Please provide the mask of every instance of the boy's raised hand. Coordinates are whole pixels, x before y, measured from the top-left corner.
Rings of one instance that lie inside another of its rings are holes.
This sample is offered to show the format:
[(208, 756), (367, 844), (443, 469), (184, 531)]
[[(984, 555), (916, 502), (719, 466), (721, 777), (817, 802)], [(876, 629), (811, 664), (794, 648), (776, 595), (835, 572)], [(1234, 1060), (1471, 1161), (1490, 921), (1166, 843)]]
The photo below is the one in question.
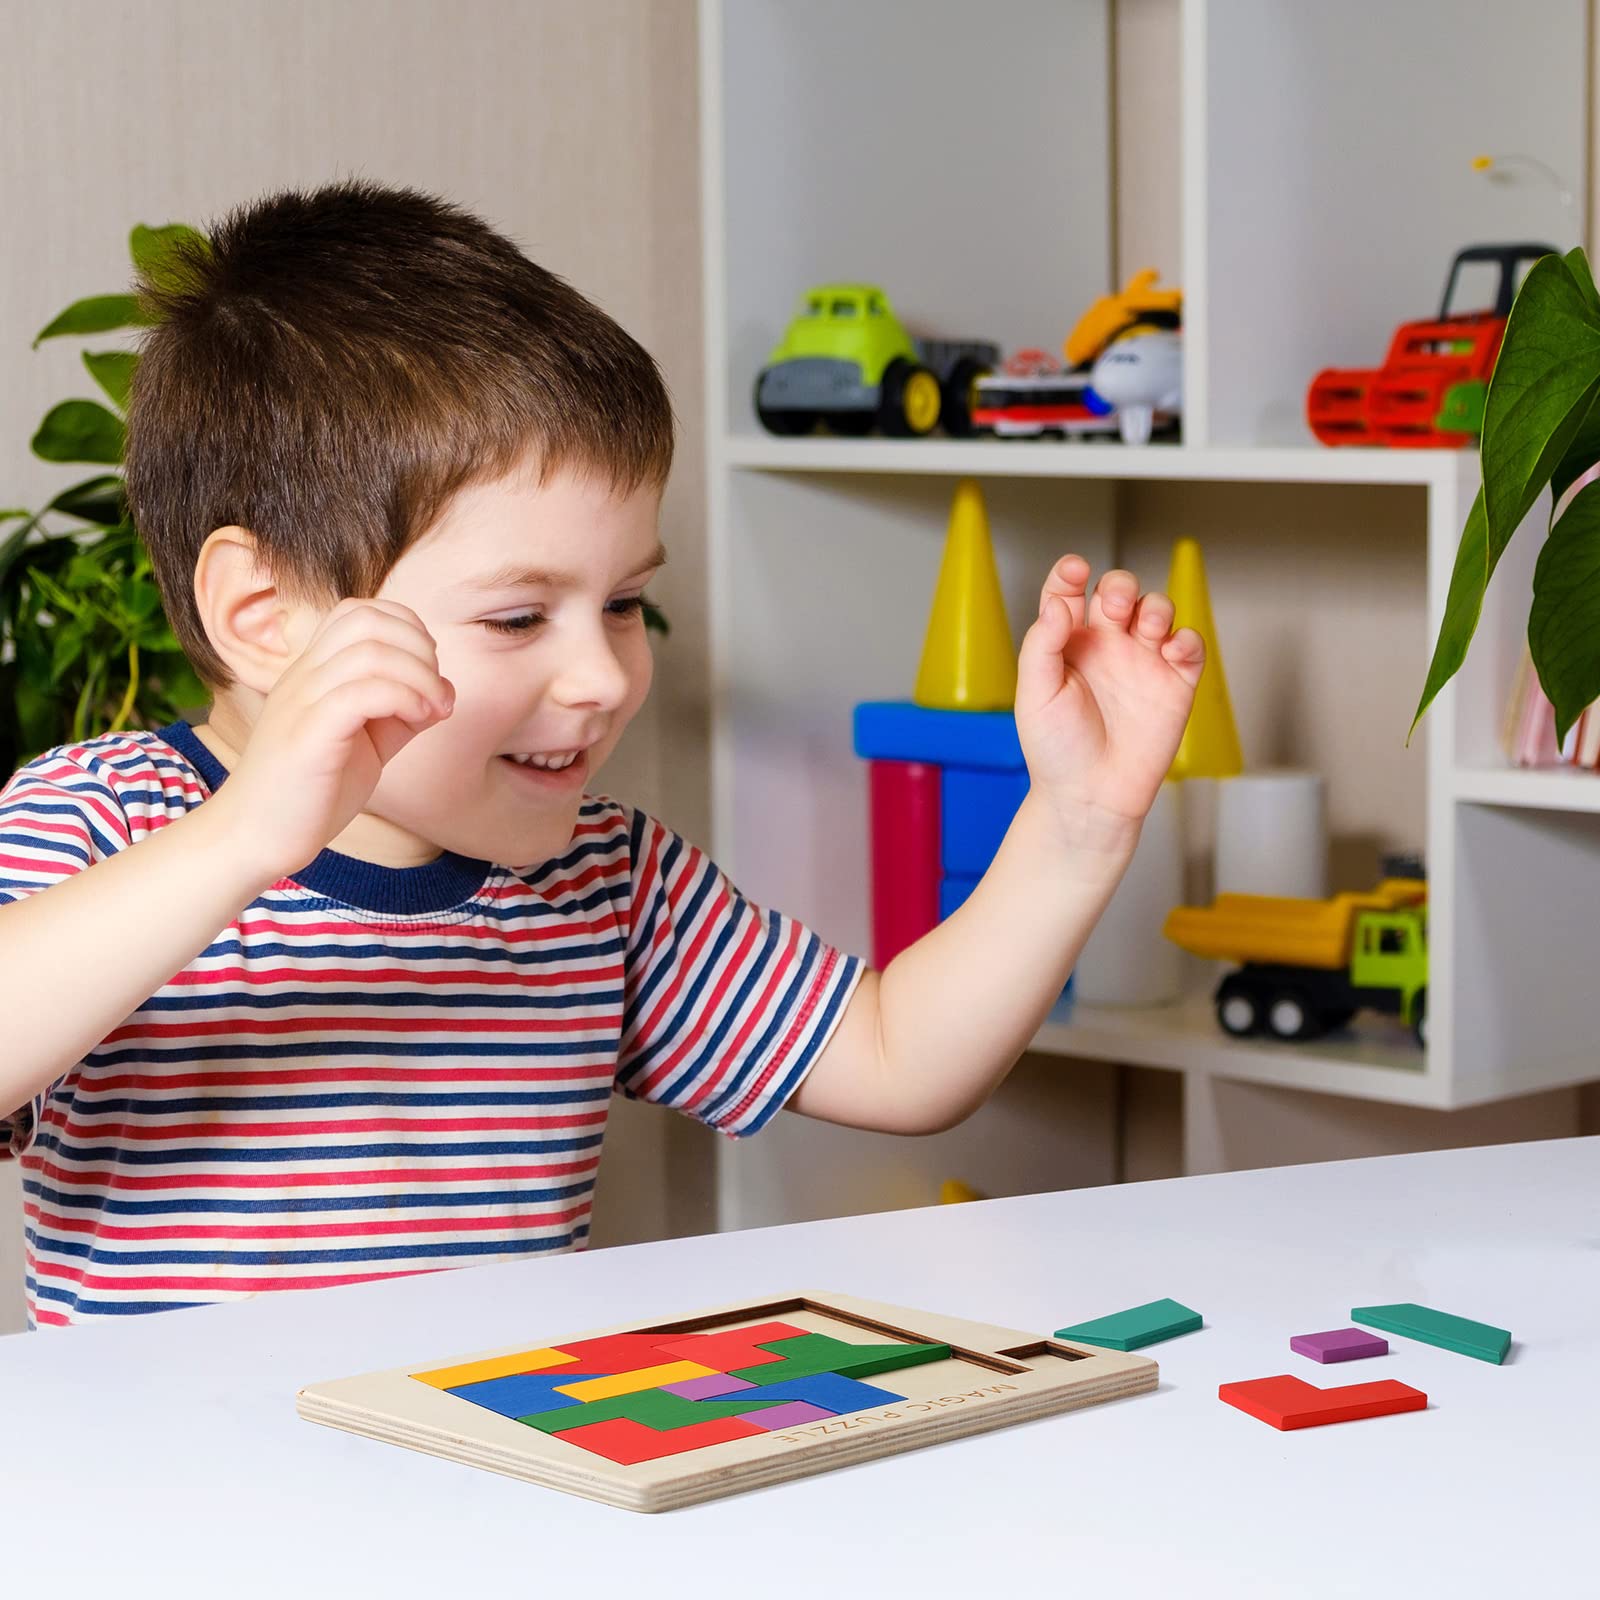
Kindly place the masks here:
[(347, 598), (337, 604), (269, 693), (236, 769), (223, 790), (233, 810), (248, 815), (247, 847), (282, 875), (306, 865), (355, 818), (373, 793), (385, 764), (420, 732), (451, 715), (454, 687), (439, 674), (435, 641), (415, 611), (397, 601)]
[(1204, 641), (1191, 627), (1173, 631), (1174, 606), (1164, 593), (1141, 594), (1133, 573), (1109, 570), (1088, 596), (1089, 563), (1079, 555), (1067, 555), (1057, 562), (1042, 587), (1039, 619), (1028, 629), (1020, 653), (1015, 707), (1018, 731), (1033, 787), (1052, 806), (1074, 839), (1088, 826), (1099, 836), (1107, 823), (1138, 823), (1148, 813), (1182, 738), (1204, 663)]

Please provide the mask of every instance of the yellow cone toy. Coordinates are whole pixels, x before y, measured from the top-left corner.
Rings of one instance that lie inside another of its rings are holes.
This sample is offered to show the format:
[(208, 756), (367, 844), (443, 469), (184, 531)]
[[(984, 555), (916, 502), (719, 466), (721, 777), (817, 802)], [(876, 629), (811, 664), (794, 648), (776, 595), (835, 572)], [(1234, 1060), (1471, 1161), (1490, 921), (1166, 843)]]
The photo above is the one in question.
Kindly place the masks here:
[(1173, 778), (1228, 777), (1242, 772), (1242, 756), (1214, 624), (1200, 545), (1192, 538), (1180, 538), (1174, 545), (1166, 590), (1175, 605), (1174, 629), (1187, 626), (1199, 632), (1205, 642), (1206, 658), (1191, 714), (1169, 774)]
[(915, 703), (928, 708), (979, 711), (1012, 709), (1015, 699), (1017, 666), (981, 492), (976, 479), (959, 480), (952, 503), (945, 546), (913, 696)]

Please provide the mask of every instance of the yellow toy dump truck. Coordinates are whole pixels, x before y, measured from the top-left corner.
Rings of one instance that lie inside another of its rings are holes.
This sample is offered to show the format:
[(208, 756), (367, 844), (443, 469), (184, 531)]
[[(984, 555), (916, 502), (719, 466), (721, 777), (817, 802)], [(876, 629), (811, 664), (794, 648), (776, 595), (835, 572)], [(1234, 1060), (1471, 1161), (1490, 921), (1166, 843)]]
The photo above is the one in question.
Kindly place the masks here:
[(1427, 965), (1426, 884), (1421, 878), (1385, 878), (1371, 893), (1341, 893), (1327, 900), (1232, 894), (1219, 895), (1210, 907), (1177, 907), (1166, 917), (1164, 936), (1199, 957), (1243, 963), (1220, 982), (1214, 997), (1218, 1022), (1227, 1033), (1241, 1037), (1265, 1032), (1284, 1040), (1308, 1040), (1345, 1024), (1361, 1008), (1396, 1014), (1422, 1045), (1425, 1041)]

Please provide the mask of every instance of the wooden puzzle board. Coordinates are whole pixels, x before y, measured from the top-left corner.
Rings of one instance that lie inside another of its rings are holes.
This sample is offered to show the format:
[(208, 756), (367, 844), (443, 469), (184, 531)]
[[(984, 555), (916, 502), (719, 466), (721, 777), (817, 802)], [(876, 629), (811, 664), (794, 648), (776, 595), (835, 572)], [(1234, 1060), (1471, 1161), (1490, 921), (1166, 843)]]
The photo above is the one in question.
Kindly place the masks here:
[(1155, 1389), (1159, 1371), (1154, 1359), (830, 1293), (803, 1293), (771, 1301), (736, 1303), (670, 1322), (643, 1321), (542, 1343), (535, 1341), (307, 1386), (297, 1394), (297, 1411), (306, 1419), (633, 1510), (661, 1511), (887, 1454)]

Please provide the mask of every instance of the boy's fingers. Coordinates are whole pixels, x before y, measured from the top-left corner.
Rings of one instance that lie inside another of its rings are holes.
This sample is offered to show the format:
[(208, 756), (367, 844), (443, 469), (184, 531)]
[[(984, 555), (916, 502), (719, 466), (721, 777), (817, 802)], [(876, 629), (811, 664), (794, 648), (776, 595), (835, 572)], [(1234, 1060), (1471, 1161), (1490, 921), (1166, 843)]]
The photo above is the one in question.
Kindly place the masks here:
[(1040, 607), (1041, 617), (1052, 597), (1060, 597), (1067, 606), (1069, 619), (1074, 626), (1081, 625), (1084, 619), (1085, 598), (1090, 570), (1089, 562), (1079, 554), (1068, 554), (1057, 561), (1046, 578), (1041, 590)]
[(405, 687), (422, 696), (444, 716), (453, 708), (454, 690), (431, 664), (423, 660), (414, 652), (389, 642), (368, 637), (355, 640), (318, 665), (306, 688), (312, 698), (323, 698), (344, 683), (371, 680), (391, 682)]
[(1043, 603), (1039, 619), (1027, 630), (1019, 653), (1017, 703), (1045, 704), (1059, 692), (1065, 678), (1063, 651), (1073, 629), (1073, 622), (1067, 602), (1059, 596), (1047, 596)]
[(1133, 618), (1139, 592), (1137, 579), (1130, 571), (1115, 569), (1103, 574), (1087, 607), (1087, 621), (1089, 626), (1125, 630)]
[(407, 651), (430, 665), (437, 665), (437, 645), (432, 636), (408, 608), (388, 609), (392, 603), (364, 601), (359, 605), (330, 613), (319, 631), (306, 647), (302, 657), (309, 666), (325, 662), (341, 650), (365, 638), (385, 641)]
[(1193, 628), (1185, 627), (1177, 630), (1160, 647), (1164, 659), (1193, 687), (1198, 685), (1204, 669), (1206, 651), (1203, 637)]
[(1152, 593), (1141, 596), (1136, 606), (1130, 631), (1138, 638), (1153, 649), (1158, 649), (1171, 633), (1176, 610), (1173, 603), (1165, 594)]

